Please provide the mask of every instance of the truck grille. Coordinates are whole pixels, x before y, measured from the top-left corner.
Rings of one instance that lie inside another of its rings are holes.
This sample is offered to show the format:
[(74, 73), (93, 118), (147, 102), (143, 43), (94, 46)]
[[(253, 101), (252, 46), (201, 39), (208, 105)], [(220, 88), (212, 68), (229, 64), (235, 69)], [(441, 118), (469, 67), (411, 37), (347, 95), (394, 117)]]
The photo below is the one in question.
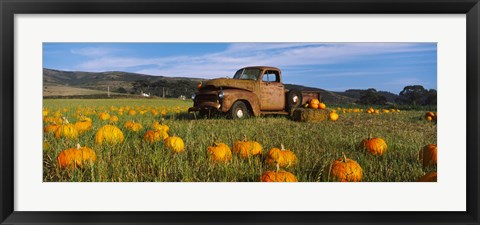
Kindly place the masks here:
[(201, 95), (197, 95), (195, 98), (195, 103), (206, 102), (217, 102), (218, 98), (217, 95), (211, 94), (203, 94)]

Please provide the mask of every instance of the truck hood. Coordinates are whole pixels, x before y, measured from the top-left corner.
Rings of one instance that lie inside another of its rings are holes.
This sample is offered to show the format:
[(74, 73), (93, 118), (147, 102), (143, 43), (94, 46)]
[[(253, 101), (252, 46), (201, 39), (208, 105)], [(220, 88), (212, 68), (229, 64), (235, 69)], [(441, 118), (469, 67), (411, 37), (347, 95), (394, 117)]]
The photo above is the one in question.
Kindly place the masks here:
[(208, 80), (205, 84), (205, 86), (212, 86), (216, 88), (233, 88), (245, 90), (254, 92), (255, 82), (257, 81), (249, 80), (232, 79), (228, 78), (218, 78), (216, 79)]

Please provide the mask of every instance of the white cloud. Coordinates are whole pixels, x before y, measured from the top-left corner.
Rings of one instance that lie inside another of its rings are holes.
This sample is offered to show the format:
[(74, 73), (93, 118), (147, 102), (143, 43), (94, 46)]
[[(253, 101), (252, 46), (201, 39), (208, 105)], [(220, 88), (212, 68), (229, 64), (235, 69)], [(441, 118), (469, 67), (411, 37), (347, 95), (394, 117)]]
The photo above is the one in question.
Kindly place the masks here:
[(70, 51), (72, 54), (85, 56), (92, 57), (97, 57), (109, 55), (110, 55), (118, 50), (110, 48), (102, 47), (84, 47), (86, 48), (81, 48), (71, 49)]
[[(186, 77), (193, 77), (212, 78), (222, 76), (232, 76), (235, 71), (241, 67), (255, 65), (267, 65), (281, 68), (296, 67), (342, 63), (368, 56), (395, 53), (429, 51), (436, 50), (430, 46), (425, 47), (417, 44), (405, 43), (334, 43), (330, 44), (318, 43), (233, 43), (225, 51), (197, 56), (183, 56), (150, 58), (132, 57), (110, 54), (113, 50), (98, 48), (91, 48), (77, 49), (71, 53), (91, 56), (91, 59), (77, 65), (77, 70), (98, 71), (121, 70), (136, 68), (135, 72), (156, 75)], [(343, 75), (355, 76), (363, 74), (355, 74), (351, 73)]]

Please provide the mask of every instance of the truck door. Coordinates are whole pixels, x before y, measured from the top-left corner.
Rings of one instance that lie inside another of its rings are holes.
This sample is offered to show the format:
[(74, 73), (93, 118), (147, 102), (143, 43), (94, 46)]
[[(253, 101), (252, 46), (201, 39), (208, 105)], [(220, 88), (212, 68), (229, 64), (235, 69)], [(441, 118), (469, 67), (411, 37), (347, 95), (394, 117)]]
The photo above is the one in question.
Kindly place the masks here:
[(284, 86), (281, 82), (280, 75), (279, 71), (273, 70), (266, 70), (261, 79), (260, 84), (260, 94), (261, 94), (260, 98), (261, 110), (267, 111), (276, 110), (284, 110), (285, 106), (285, 97)]

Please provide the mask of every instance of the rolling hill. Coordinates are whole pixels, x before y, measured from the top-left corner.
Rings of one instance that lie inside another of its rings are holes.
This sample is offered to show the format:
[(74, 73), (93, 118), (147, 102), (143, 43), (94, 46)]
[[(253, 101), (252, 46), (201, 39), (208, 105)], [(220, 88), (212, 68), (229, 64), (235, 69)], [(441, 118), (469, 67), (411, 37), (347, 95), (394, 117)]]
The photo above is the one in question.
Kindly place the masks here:
[[(110, 94), (115, 96), (132, 97), (138, 97), (140, 92), (148, 93), (152, 96), (164, 97), (178, 97), (181, 95), (190, 96), (195, 92), (197, 83), (206, 79), (177, 77), (153, 76), (149, 75), (117, 71), (99, 72), (65, 71), (44, 68), (43, 73), (44, 97), (50, 98), (61, 97), (76, 97), (80, 96), (85, 97), (91, 96), (100, 97), (105, 97), (109, 88)], [(320, 92), (323, 101), (331, 103), (350, 104), (354, 103), (359, 99), (361, 90), (349, 90), (345, 92), (335, 92), (322, 89), (291, 84), (285, 84), (286, 89), (311, 90)], [(387, 97), (388, 101), (394, 101), (397, 95), (386, 92), (378, 92)]]

